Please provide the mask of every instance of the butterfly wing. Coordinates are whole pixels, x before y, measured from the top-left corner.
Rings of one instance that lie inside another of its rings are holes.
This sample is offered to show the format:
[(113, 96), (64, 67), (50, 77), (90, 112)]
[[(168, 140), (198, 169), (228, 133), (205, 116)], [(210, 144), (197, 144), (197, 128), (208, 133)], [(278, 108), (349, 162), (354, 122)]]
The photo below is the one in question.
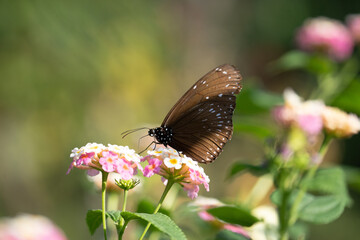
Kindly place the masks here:
[(170, 146), (199, 162), (206, 163), (213, 162), (221, 152), (223, 147), (231, 137), (233, 132), (232, 117), (235, 107), (236, 99), (235, 95), (239, 93), (241, 89), (240, 82), (242, 78), (238, 70), (233, 66), (226, 64), (218, 67), (209, 72), (194, 84), (179, 100), (169, 112), (162, 123), (162, 127), (171, 127), (173, 136)]

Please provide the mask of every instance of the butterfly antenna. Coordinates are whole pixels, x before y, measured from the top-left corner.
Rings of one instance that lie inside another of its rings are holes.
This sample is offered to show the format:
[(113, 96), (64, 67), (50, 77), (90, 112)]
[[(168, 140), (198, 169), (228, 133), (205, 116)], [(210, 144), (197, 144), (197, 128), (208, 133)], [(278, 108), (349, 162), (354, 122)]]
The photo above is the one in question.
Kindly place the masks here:
[(151, 129), (147, 127), (143, 127), (141, 128), (134, 129), (128, 130), (126, 131), (121, 133), (122, 136), (123, 134), (122, 138), (124, 138), (128, 135), (137, 131), (145, 129)]

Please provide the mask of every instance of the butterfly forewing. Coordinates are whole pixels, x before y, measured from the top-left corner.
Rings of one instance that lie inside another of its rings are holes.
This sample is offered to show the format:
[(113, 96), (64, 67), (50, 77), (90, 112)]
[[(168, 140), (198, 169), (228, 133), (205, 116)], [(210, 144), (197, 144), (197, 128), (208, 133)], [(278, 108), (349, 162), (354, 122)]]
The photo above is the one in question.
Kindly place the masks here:
[(236, 99), (235, 94), (239, 93), (241, 89), (240, 80), (241, 82), (241, 76), (238, 70), (234, 67), (230, 65), (222, 65), (209, 72), (192, 86), (179, 100), (170, 111), (162, 123), (162, 127), (168, 127), (172, 129), (172, 141), (168, 144), (172, 147), (199, 162), (208, 163), (214, 161), (221, 152), (223, 147), (231, 137), (233, 132), (232, 117), (235, 106)]
[[(218, 67), (210, 71), (193, 85), (178, 101), (169, 112), (163, 121), (162, 126), (170, 126), (190, 110), (197, 105), (202, 102), (211, 102), (214, 98), (220, 94), (225, 95), (227, 94), (232, 95), (240, 93), (241, 88), (240, 84), (241, 76), (239, 72), (235, 67), (231, 65), (226, 64)], [(225, 101), (225, 99), (221, 99), (220, 101)]]

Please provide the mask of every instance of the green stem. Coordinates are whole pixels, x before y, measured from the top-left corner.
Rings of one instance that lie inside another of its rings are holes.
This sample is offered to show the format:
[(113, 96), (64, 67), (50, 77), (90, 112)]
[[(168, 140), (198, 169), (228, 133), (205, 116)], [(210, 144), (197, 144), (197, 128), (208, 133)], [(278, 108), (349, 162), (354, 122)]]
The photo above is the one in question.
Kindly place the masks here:
[[(175, 183), (174, 181), (169, 179), (164, 191), (154, 212), (152, 213), (155, 214), (156, 214), (160, 208), (167, 194), (171, 188), (174, 183)], [(146, 234), (151, 225), (151, 223), (149, 222), (146, 227), (144, 231), (139, 239), (140, 240), (142, 240)]]
[(102, 217), (103, 225), (104, 235), (104, 239), (107, 240), (106, 227), (106, 210), (105, 206), (106, 190), (106, 186), (108, 174), (107, 172), (102, 171)]
[[(118, 239), (121, 240), (126, 227), (124, 218), (121, 218), (120, 221), (119, 226)], [(128, 190), (125, 190), (124, 188), (124, 198), (123, 203), (122, 212), (125, 212), (127, 203), (127, 200)]]
[(318, 168), (318, 165), (313, 165), (307, 173), (300, 188), (299, 193), (298, 193), (292, 206), (290, 212), (289, 226), (291, 226), (297, 221), (299, 210), (299, 208), (304, 196), (307, 191), (309, 180), (310, 182), (313, 178)]
[[(298, 216), (299, 208), (304, 196), (307, 191), (309, 182), (313, 179), (319, 166), (317, 163), (310, 168), (303, 181), (303, 184), (301, 184), (300, 190), (296, 197), (293, 205), (292, 206), (290, 213), (289, 226), (293, 225), (297, 220)], [(322, 159), (326, 153), (329, 145), (332, 138), (328, 135), (325, 135), (325, 137), (322, 145), (319, 152), (320, 154), (320, 158)]]
[(282, 199), (279, 211), (280, 232), (280, 240), (287, 240), (288, 238), (288, 222), (289, 224), (288, 217), (288, 210), (287, 212), (288, 203), (291, 193), (291, 191), (285, 190), (282, 195)]

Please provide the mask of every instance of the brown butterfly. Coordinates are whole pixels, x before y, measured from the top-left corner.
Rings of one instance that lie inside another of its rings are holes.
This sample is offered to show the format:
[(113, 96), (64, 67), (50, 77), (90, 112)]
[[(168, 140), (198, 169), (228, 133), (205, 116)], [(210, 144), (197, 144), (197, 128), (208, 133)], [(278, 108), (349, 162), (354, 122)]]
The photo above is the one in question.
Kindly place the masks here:
[[(223, 147), (231, 138), (233, 130), (232, 118), (236, 103), (236, 96), (242, 88), (240, 84), (242, 78), (238, 70), (232, 65), (225, 64), (213, 69), (194, 84), (178, 101), (169, 112), (159, 127), (148, 130), (148, 135), (155, 138), (154, 143), (169, 146), (201, 163), (212, 163), (222, 151)], [(134, 131), (130, 131), (124, 132), (126, 135)]]

